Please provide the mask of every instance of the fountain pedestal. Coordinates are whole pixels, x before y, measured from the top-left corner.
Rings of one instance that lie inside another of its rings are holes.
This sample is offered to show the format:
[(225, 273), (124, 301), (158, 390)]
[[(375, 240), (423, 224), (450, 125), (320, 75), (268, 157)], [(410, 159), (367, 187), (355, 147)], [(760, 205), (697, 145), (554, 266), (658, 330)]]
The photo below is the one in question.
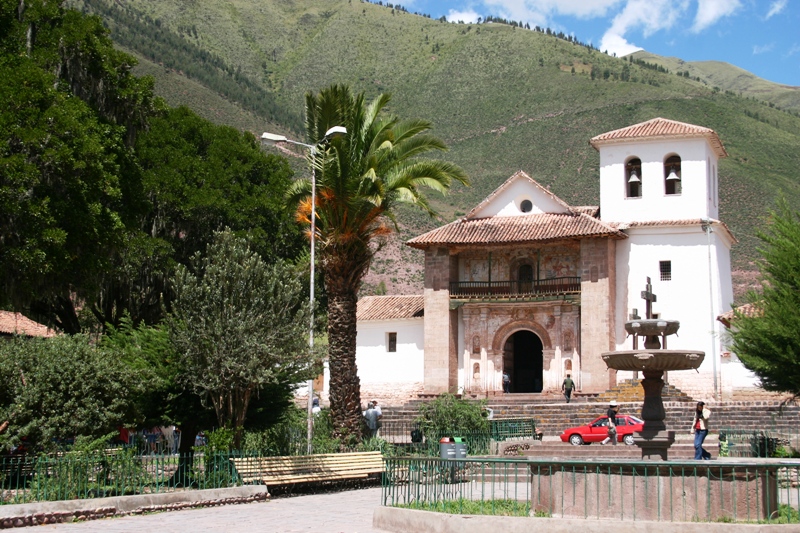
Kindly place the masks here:
[(675, 442), (675, 431), (667, 431), (664, 420), (666, 415), (663, 404), (662, 391), (664, 385), (663, 376), (665, 371), (685, 370), (698, 368), (704, 359), (704, 352), (676, 350), (651, 349), (609, 352), (601, 354), (608, 367), (618, 370), (637, 371), (642, 372), (644, 378), (641, 382), (645, 395), (641, 416), (644, 421), (643, 429), (633, 441), (642, 450), (642, 460), (668, 460), (668, 448)]

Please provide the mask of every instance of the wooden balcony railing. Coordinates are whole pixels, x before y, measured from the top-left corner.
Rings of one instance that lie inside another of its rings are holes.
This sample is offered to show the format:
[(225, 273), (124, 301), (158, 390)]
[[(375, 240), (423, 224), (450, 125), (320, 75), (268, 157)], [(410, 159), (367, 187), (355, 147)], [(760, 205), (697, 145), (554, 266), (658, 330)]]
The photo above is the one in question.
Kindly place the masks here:
[(580, 293), (581, 288), (580, 277), (564, 277), (530, 281), (462, 281), (450, 283), (450, 298), (507, 298), (523, 296), (555, 295), (575, 293)]

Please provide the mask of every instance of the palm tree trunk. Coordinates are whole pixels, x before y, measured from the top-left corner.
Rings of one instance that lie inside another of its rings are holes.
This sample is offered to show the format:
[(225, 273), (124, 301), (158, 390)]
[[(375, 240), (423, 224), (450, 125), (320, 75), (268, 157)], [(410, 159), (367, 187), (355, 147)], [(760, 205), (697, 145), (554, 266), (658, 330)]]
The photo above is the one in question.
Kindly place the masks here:
[[(328, 315), (329, 362), (330, 376), (330, 399), (334, 436), (342, 439), (343, 445), (361, 441), (362, 433), (362, 419), (360, 395), (360, 380), (358, 376), (356, 364), (356, 332), (357, 291), (345, 291), (338, 293), (329, 292)], [(325, 283), (329, 287), (337, 287), (335, 283)]]

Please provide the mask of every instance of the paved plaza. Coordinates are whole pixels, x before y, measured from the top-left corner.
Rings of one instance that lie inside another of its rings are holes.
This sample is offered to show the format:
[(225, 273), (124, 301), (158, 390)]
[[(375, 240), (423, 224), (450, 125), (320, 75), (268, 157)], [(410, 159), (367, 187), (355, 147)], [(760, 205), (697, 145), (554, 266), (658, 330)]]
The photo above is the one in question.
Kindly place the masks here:
[(343, 533), (381, 533), (372, 527), (373, 510), (380, 505), (381, 488), (368, 488), (331, 493), (275, 498), (269, 502), (195, 509), (107, 519), (77, 523), (37, 526), (34, 531), (66, 533), (115, 533), (119, 532), (182, 531), (194, 533), (214, 532), (249, 533), (273, 532), (280, 533), (308, 532)]

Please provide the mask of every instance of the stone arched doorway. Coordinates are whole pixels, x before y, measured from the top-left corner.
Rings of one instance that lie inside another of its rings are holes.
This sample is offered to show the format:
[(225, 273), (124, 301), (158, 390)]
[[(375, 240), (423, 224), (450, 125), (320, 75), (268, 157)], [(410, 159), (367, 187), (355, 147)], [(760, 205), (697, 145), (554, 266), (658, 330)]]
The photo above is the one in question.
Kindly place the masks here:
[(543, 342), (533, 331), (522, 329), (508, 337), (503, 348), (503, 370), (508, 373), (511, 379), (511, 393), (537, 393), (543, 390)]

